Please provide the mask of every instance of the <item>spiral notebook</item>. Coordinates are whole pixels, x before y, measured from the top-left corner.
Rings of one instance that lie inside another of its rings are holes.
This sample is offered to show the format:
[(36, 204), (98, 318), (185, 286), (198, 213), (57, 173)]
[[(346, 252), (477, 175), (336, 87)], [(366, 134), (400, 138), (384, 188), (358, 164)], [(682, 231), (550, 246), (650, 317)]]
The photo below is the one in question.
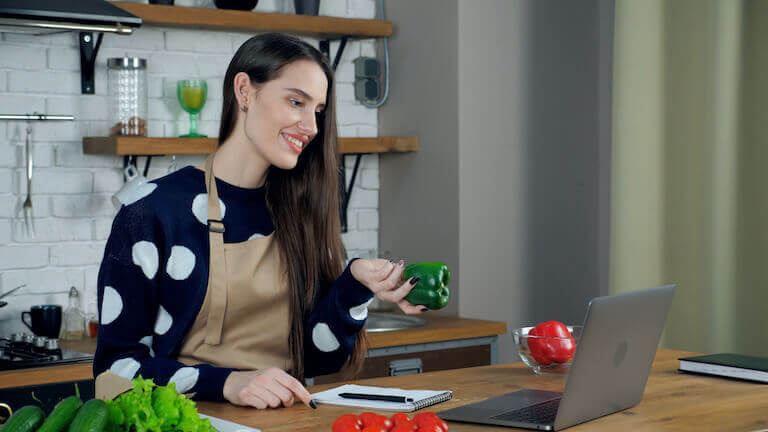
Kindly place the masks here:
[[(436, 391), (428, 390), (407, 390), (396, 388), (365, 386), (349, 384), (312, 394), (314, 401), (321, 403), (336, 405), (394, 411), (410, 412), (422, 409), (448, 400), (452, 398), (452, 392), (447, 390)], [(359, 393), (372, 395), (393, 396), (403, 396), (413, 401), (403, 403), (399, 402), (380, 401), (357, 399), (350, 399), (339, 397), (340, 393)]]

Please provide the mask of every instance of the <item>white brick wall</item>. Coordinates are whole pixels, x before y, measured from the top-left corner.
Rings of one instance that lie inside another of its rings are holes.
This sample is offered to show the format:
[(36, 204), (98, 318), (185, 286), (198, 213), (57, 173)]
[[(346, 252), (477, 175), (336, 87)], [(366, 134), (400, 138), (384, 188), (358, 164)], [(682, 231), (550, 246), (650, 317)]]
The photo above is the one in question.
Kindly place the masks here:
[[(35, 168), (33, 184), (33, 207), (36, 238), (30, 238), (25, 230), (21, 211), (26, 189), (24, 141), (25, 127), (24, 123), (0, 121), (0, 294), (26, 282), (26, 289), (5, 299), (10, 304), (0, 310), (0, 336), (26, 329), (19, 320), (20, 312), (35, 304), (50, 303), (66, 305), (69, 286), (82, 290), (82, 306), (90, 313), (96, 310), (96, 281), (106, 239), (109, 234), (115, 212), (110, 196), (122, 186), (122, 157), (82, 154), (82, 135), (105, 135), (109, 126), (106, 58), (128, 55), (146, 58), (148, 62), (149, 132), (150, 136), (175, 136), (188, 130), (188, 115), (181, 110), (176, 99), (176, 80), (188, 78), (206, 79), (208, 86), (208, 101), (200, 116), (198, 129), (212, 137), (218, 134), (223, 76), (231, 56), (251, 34), (184, 30), (146, 26), (127, 37), (105, 34), (96, 64), (95, 95), (81, 95), (77, 34), (67, 33), (40, 37), (0, 32), (0, 113), (40, 112), (75, 115), (76, 122), (34, 123), (32, 137)], [(378, 155), (363, 156), (348, 215), (348, 232), (342, 236), (350, 256), (376, 257), (378, 247)], [(366, 109), (354, 100), (352, 61), (360, 55), (375, 56), (376, 44), (372, 41), (349, 41), (337, 71), (337, 114), (340, 137), (377, 136), (377, 110)], [(373, 18), (377, 2), (373, 0), (322, 0), (320, 15)], [(260, 0), (255, 11), (293, 13), (293, 0)], [(166, 174), (171, 157), (156, 157), (152, 161), (149, 177), (155, 178)], [(213, 7), (213, 0), (177, 0), (176, 4), (182, 6)], [(202, 162), (202, 156), (179, 156), (178, 167)], [(346, 157), (348, 180), (354, 163), (354, 157)], [(331, 52), (334, 56), (339, 43), (333, 42)], [(317, 40), (304, 39), (316, 46)]]

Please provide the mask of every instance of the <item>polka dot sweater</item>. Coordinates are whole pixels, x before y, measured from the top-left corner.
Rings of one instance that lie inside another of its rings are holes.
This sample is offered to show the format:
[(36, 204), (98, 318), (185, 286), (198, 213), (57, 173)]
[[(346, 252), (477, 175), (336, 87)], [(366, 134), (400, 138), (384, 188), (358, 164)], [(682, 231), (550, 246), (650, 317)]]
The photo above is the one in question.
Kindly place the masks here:
[[(196, 398), (203, 400), (223, 400), (222, 391), (224, 382), (233, 369), (205, 364), (187, 366), (176, 360), (186, 335), (196, 318), (206, 294), (209, 268), (209, 240), (207, 226), (207, 199), (203, 171), (190, 166), (137, 188), (115, 217), (98, 277), (99, 332), (93, 368), (95, 376), (107, 370), (122, 377), (131, 378), (140, 375), (154, 379), (160, 386), (174, 381), (179, 392), (196, 392)], [(366, 320), (373, 294), (353, 277), (348, 266), (331, 286), (320, 291), (326, 294), (319, 299), (305, 325), (304, 360), (307, 378), (338, 371), (350, 355), (358, 333)], [(271, 233), (274, 229), (265, 201), (264, 188), (248, 189), (240, 188), (217, 179), (221, 212), (225, 228), (224, 243), (238, 243)]]

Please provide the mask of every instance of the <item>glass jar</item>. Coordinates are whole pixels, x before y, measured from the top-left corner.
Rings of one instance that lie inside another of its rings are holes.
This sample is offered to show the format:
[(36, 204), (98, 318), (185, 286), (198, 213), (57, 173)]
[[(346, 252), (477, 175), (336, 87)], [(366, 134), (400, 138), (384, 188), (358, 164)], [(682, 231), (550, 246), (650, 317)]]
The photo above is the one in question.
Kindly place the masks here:
[(71, 287), (69, 294), (69, 301), (67, 309), (64, 311), (62, 319), (62, 327), (60, 335), (60, 339), (65, 340), (82, 340), (85, 334), (85, 317), (80, 307), (80, 303), (78, 290), (74, 287)]
[(108, 74), (110, 126), (109, 135), (136, 136), (146, 136), (147, 126), (148, 100), (146, 59), (131, 57), (124, 57), (120, 58), (109, 58), (107, 62)]

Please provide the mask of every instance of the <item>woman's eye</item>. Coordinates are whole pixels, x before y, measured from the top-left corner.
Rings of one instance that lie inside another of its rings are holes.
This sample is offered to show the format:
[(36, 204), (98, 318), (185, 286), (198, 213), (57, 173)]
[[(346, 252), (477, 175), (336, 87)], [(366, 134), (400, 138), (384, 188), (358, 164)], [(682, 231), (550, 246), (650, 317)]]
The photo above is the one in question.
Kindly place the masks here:
[(294, 99), (290, 99), (290, 103), (295, 106), (301, 106), (303, 103), (300, 101)]

